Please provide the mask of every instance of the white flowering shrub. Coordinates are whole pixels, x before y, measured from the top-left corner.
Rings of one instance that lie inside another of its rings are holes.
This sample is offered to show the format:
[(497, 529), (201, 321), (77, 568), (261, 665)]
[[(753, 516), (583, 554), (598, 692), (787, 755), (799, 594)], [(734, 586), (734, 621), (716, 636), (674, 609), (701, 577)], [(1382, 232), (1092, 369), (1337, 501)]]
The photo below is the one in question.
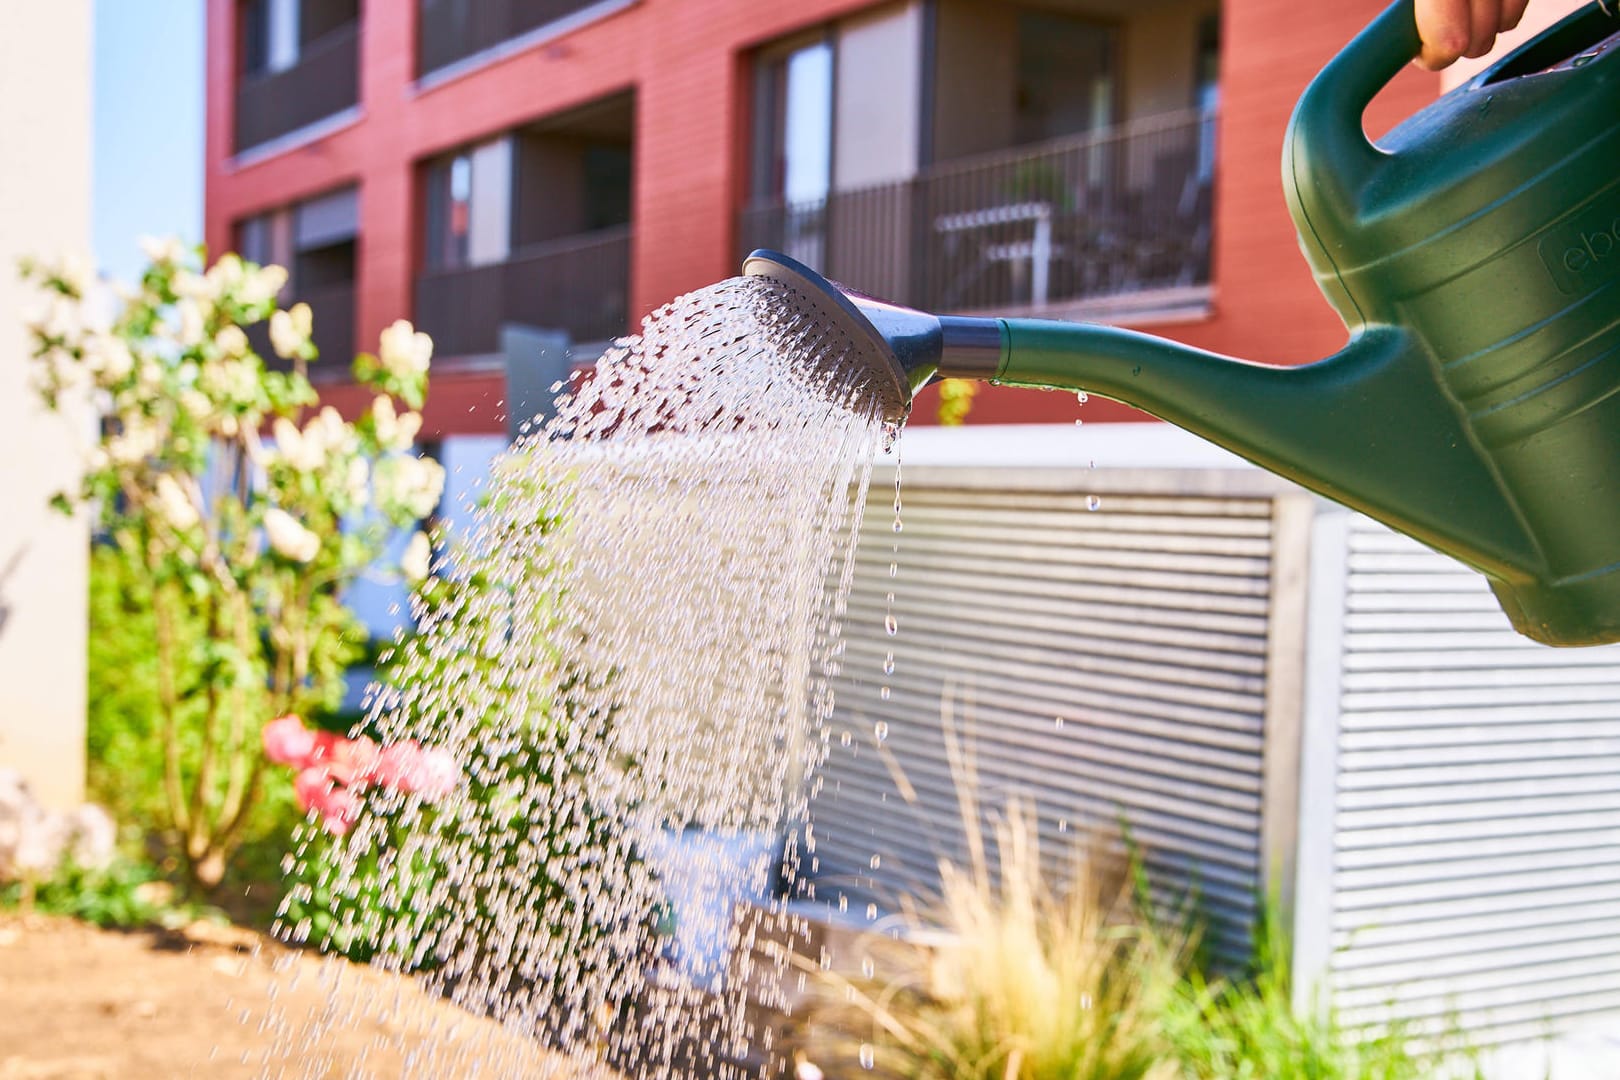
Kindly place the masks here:
[[(271, 717), (322, 711), (341, 700), (343, 668), (359, 643), (360, 627), (341, 599), (347, 585), (377, 563), (393, 530), (413, 527), (436, 506), (443, 486), (442, 468), (412, 451), (425, 395), (432, 342), (402, 320), (383, 333), (378, 353), (354, 359), (354, 378), (377, 393), (369, 409), (353, 423), (320, 404), (306, 367), (317, 358), (306, 304), (278, 311), (276, 297), (287, 278), (280, 266), (259, 267), (228, 253), (204, 271), (199, 253), (167, 240), (144, 244), (149, 263), (137, 287), (103, 292), (82, 261), (26, 262), (22, 273), (42, 290), (39, 311), (29, 318), (38, 393), (51, 409), (72, 396), (87, 396), (103, 418), (99, 433), (86, 446), (81, 489), (56, 495), (58, 508), (88, 507), (117, 552), (150, 587), (166, 821), (193, 881), (208, 889), (218, 884), (260, 793), (266, 766), (259, 733)], [(271, 345), (291, 369), (270, 371), (243, 329), (267, 321)], [(407, 549), (408, 574), (420, 575), (425, 561), (421, 540)]]

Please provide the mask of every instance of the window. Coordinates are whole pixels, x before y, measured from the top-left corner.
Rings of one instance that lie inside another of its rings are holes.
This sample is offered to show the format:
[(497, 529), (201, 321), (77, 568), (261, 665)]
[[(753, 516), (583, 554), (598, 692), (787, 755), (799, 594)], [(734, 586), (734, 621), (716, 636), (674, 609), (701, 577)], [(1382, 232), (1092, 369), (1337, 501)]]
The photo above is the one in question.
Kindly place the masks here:
[(428, 269), (452, 269), (466, 266), (468, 262), (469, 232), (471, 209), (471, 156), (463, 153), (430, 166), (427, 175), (427, 221), (425, 262)]
[(830, 186), (833, 114), (833, 46), (826, 38), (761, 54), (756, 68), (753, 191), (754, 198), (780, 198), (791, 204), (825, 199)]
[(1085, 132), (1111, 124), (1115, 118), (1117, 33), (1113, 27), (1053, 13), (1023, 12), (1018, 19), (1018, 60), (1014, 133), (1017, 144), (1028, 144)]
[(239, 9), (241, 72), (243, 78), (276, 73), (294, 67), (313, 44), (328, 33), (344, 28), (358, 19), (358, 0), (244, 0)]
[(1207, 184), (1213, 178), (1215, 150), (1215, 114), (1219, 101), (1220, 17), (1212, 14), (1200, 22), (1195, 62), (1194, 107), (1202, 112), (1197, 153), (1197, 174), (1200, 181)]

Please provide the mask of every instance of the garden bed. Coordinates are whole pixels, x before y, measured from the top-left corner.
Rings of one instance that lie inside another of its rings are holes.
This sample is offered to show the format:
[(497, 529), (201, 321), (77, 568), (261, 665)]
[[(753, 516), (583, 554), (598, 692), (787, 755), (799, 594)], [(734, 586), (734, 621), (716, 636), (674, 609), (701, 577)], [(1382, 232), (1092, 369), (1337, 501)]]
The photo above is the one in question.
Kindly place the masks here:
[(247, 1077), (286, 1070), (288, 1075), (374, 1076), (495, 1074), (566, 1078), (604, 1075), (563, 1062), (399, 978), (368, 969), (292, 952), (251, 932), (203, 923), (181, 931), (112, 932), (63, 918), (0, 914), (0, 1080), (95, 1080), (142, 1076)]

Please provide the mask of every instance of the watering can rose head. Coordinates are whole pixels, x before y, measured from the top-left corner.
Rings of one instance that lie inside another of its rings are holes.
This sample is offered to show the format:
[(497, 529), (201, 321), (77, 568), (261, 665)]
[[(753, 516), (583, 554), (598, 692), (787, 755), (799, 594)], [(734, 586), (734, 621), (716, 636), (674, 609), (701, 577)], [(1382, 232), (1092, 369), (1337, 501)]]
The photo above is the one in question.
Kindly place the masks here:
[(460, 781), (460, 767), (454, 757), (443, 749), (427, 748), (408, 738), (382, 747), (368, 737), (347, 738), (328, 731), (306, 728), (299, 716), (286, 714), (267, 723), (261, 736), (266, 757), (272, 762), (297, 769), (294, 788), (301, 810), (317, 812), (328, 831), (341, 836), (357, 821), (365, 788), (374, 785), (436, 802), (452, 793)]

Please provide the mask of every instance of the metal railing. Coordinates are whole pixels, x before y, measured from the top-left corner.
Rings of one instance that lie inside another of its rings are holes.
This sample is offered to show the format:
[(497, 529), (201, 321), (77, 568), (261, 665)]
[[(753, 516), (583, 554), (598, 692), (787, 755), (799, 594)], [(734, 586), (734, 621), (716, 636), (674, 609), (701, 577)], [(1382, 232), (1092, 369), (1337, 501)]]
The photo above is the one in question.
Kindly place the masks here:
[[(313, 320), (312, 339), (319, 352), (319, 359), (308, 368), (312, 378), (347, 377), (355, 352), (355, 313), (356, 291), (353, 283), (301, 290), (297, 296), (282, 296), (278, 301), (282, 308), (289, 308), (301, 301), (310, 304)], [(292, 364), (274, 354), (267, 321), (248, 328), (248, 338), (254, 349), (272, 370), (290, 371)]]
[(338, 27), (308, 45), (294, 66), (281, 71), (251, 76), (240, 81), (236, 94), (234, 149), (239, 152), (287, 134), (353, 106), (358, 102), (358, 64), (359, 20), (355, 20)]
[(738, 227), (742, 251), (768, 246), (792, 255), (848, 286), (934, 312), (1042, 308), (1071, 302), (1209, 282), (1214, 115), (1194, 109), (1011, 151), (931, 166), (908, 180), (841, 192), (813, 202), (760, 201), (742, 210)]
[(419, 0), (417, 74), (424, 75), (538, 28), (598, 5), (602, 0)]
[(501, 326), (510, 323), (566, 331), (575, 342), (595, 342), (623, 334), (628, 330), (631, 226), (621, 226), (519, 248), (504, 262), (458, 269), (429, 271), (417, 277), (415, 325), (433, 337), (437, 356), (490, 355), (499, 351)]

